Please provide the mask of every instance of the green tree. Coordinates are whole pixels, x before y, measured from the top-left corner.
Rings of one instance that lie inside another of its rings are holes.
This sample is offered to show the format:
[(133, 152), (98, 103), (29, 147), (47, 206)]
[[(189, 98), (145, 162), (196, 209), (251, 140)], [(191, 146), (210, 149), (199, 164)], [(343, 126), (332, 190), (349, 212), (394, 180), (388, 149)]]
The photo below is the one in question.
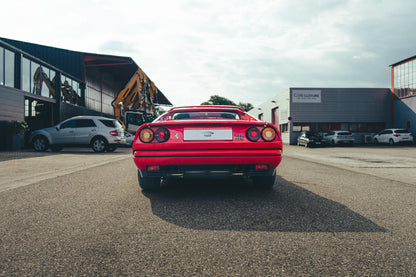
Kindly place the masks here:
[(200, 104), (203, 105), (230, 105), (237, 106), (234, 102), (224, 97), (222, 97), (218, 95), (212, 95), (209, 100), (202, 103)]
[(200, 104), (203, 105), (229, 105), (241, 107), (243, 110), (248, 111), (254, 108), (254, 106), (250, 103), (245, 103), (239, 102), (239, 104), (238, 105), (232, 101), (224, 97), (222, 97), (218, 95), (212, 95), (209, 100), (202, 103)]
[(249, 111), (255, 107), (250, 103), (245, 103), (239, 102), (238, 106), (245, 110), (245, 111)]

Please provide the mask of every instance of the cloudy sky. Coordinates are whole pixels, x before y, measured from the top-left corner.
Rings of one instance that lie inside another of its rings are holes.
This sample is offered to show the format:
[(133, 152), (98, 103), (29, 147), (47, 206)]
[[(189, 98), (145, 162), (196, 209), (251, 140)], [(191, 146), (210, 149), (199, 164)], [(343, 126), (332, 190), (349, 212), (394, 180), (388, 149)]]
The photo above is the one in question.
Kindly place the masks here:
[(390, 87), (390, 64), (412, 56), (416, 55), (416, 0), (410, 0), (302, 0), (213, 0), (127, 1), (119, 0), (21, 1), (2, 3), (0, 38), (4, 37), (61, 48), (79, 51), (132, 57), (162, 92), (176, 105), (193, 105), (208, 100), (211, 95), (218, 94), (236, 102), (247, 102), (257, 105), (290, 87)]

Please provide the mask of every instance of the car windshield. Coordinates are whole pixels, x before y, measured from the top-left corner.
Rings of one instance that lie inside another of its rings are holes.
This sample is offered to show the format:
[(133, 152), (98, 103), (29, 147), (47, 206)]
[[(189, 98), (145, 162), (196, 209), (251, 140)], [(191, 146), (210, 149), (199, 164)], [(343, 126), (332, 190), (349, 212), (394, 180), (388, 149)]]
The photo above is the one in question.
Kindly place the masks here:
[(409, 131), (405, 129), (399, 129), (401, 130), (396, 130), (395, 133), (409, 133)]
[(322, 136), (318, 133), (306, 133), (306, 137), (314, 137), (319, 138)]
[(121, 124), (118, 121), (109, 119), (109, 120), (100, 119), (101, 124), (102, 123), (106, 126), (112, 128), (122, 128)]
[(240, 118), (238, 114), (239, 113), (234, 112), (224, 111), (189, 111), (185, 112), (178, 112), (173, 114), (172, 119), (238, 119)]

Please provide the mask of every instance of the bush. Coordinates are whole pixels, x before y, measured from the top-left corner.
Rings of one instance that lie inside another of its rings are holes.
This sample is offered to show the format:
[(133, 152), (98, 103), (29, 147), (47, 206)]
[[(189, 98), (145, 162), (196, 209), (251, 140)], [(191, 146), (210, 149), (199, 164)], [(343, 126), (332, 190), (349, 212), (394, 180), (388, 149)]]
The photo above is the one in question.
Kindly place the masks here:
[(7, 133), (11, 134), (12, 135), (23, 135), (29, 128), (28, 124), (24, 121), (18, 122), (20, 121), (10, 121), (12, 122), (8, 122), (6, 127)]

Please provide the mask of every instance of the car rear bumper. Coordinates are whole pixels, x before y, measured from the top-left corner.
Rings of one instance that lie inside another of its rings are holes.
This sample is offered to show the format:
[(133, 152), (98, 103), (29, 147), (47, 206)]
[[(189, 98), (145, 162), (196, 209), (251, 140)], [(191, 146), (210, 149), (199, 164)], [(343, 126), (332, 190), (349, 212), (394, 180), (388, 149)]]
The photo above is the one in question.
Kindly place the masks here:
[(190, 165), (168, 166), (160, 166), (157, 171), (153, 168), (149, 170), (138, 170), (142, 177), (153, 177), (176, 178), (196, 178), (200, 177), (209, 178), (239, 178), (243, 177), (264, 176), (271, 176), (275, 175), (276, 168), (256, 169), (256, 165)]
[(282, 159), (282, 153), (281, 149), (239, 149), (229, 150), (219, 149), (215, 150), (211, 149), (200, 150), (191, 149), (189, 150), (136, 150), (133, 152), (135, 164), (139, 170), (146, 170), (148, 166), (158, 165), (159, 166), (201, 165), (242, 165), (263, 164), (268, 166), (268, 168), (276, 168)]

